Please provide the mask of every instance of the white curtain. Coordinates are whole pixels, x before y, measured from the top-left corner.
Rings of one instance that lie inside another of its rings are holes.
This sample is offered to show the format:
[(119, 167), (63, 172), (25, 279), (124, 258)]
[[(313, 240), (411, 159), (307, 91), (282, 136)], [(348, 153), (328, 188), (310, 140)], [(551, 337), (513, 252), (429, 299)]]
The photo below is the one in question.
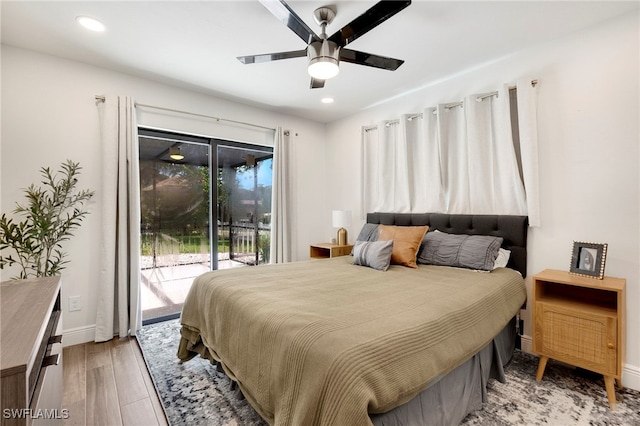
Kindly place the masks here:
[(407, 149), (407, 141), (404, 132), (404, 126), (400, 125), (399, 121), (394, 121), (383, 124), (378, 131), (379, 137), (379, 148), (381, 152), (378, 158), (381, 169), (381, 174), (379, 182), (378, 211), (410, 212), (409, 178), (408, 171), (409, 160)]
[(481, 98), (472, 95), (464, 99), (466, 130), (466, 143), (468, 155), (469, 208), (472, 213), (489, 214), (494, 213), (516, 215), (526, 215), (526, 201), (523, 183), (520, 176), (512, 135), (509, 87), (505, 85), (498, 90), (497, 96)]
[(445, 105), (438, 105), (436, 112), (437, 116), (436, 125), (441, 157), (443, 188), (445, 194), (446, 212), (454, 214), (471, 213), (469, 194), (469, 180), (468, 176), (469, 160), (466, 141), (465, 109), (460, 107), (449, 107)]
[(270, 248), (270, 263), (279, 263), (290, 262), (292, 258), (291, 233), (291, 222), (292, 218), (291, 209), (291, 191), (290, 172), (292, 164), (290, 158), (290, 139), (289, 132), (284, 132), (279, 126), (275, 132), (272, 177), (271, 233)]
[(379, 150), (378, 126), (374, 127), (363, 127), (362, 132), (362, 143), (361, 150), (362, 154), (361, 163), (361, 190), (362, 188), (361, 199), (362, 203), (361, 210), (361, 218), (364, 219), (367, 212), (371, 212), (380, 211), (379, 205), (381, 205), (380, 196), (381, 192), (380, 187), (380, 178)]
[(421, 119), (418, 115), (404, 116), (401, 121), (406, 127), (406, 134), (410, 165), (411, 191), (411, 211), (416, 212), (445, 212), (446, 208), (440, 149), (439, 129), (437, 125), (438, 119), (434, 108), (428, 108), (423, 111)]
[(362, 188), (363, 214), (374, 211), (407, 212), (442, 212), (458, 214), (496, 214), (529, 215), (532, 227), (539, 225), (537, 186), (537, 149), (534, 89), (529, 84), (521, 95), (518, 84), (519, 129), (524, 183), (521, 177), (513, 139), (509, 86), (503, 85), (493, 96), (472, 95), (455, 104), (444, 104), (425, 109), (422, 114), (405, 115), (398, 121), (363, 129)]
[(410, 177), (410, 159), (405, 132), (405, 128), (399, 120), (382, 123), (375, 128), (363, 129), (363, 154), (362, 158), (363, 180), (371, 183), (362, 195), (363, 203), (363, 213), (375, 211), (387, 211), (410, 212), (411, 208), (410, 193), (410, 188), (412, 181)]
[(526, 192), (528, 217), (530, 226), (540, 226), (539, 172), (538, 167), (537, 111), (537, 96), (534, 81), (530, 78), (518, 80), (516, 85), (517, 89), (518, 123), (524, 184)]
[(103, 222), (101, 240), (101, 263), (96, 322), (95, 340), (98, 342), (111, 340), (116, 335), (123, 337), (136, 334), (141, 326), (140, 285), (140, 237), (139, 232), (140, 224), (139, 160), (137, 126), (134, 100), (129, 97), (107, 96), (99, 107), (100, 115), (103, 167)]

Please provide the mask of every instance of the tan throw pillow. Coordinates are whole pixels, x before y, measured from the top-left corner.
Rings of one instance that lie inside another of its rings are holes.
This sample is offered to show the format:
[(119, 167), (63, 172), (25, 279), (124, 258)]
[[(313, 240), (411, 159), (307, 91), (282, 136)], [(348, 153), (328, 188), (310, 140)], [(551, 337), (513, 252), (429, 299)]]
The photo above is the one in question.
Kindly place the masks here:
[(407, 266), (413, 268), (417, 268), (416, 258), (421, 243), (424, 236), (428, 230), (428, 226), (390, 226), (381, 224), (378, 229), (379, 233), (378, 238), (379, 241), (386, 240), (394, 240), (391, 258), (391, 263)]

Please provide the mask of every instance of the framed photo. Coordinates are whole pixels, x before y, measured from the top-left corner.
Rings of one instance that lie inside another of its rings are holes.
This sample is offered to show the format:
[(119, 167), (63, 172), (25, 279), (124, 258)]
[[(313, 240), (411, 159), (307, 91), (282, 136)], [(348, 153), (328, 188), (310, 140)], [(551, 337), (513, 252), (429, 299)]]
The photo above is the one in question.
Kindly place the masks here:
[(595, 243), (574, 241), (573, 246), (570, 269), (570, 273), (578, 275), (590, 277), (598, 279), (603, 279), (604, 273), (607, 249), (608, 245), (605, 243)]

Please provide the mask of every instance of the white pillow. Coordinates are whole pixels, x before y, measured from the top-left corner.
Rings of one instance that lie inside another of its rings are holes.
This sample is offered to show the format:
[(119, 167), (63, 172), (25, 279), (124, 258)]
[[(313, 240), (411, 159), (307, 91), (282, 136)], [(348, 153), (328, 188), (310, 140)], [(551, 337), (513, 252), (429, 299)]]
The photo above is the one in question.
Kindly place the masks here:
[(494, 263), (493, 269), (495, 269), (501, 267), (503, 268), (507, 266), (510, 256), (511, 251), (506, 249), (500, 248), (498, 252), (498, 254)]

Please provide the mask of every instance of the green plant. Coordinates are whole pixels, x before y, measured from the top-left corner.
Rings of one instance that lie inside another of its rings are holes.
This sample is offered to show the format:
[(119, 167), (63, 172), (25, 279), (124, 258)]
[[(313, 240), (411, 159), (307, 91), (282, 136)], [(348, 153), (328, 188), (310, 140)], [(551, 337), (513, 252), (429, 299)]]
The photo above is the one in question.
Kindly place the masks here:
[[(70, 160), (66, 160), (54, 175), (48, 167), (41, 168), (42, 188), (33, 184), (25, 189), (26, 204), (22, 205), (16, 202), (15, 215), (25, 216), (23, 221), (16, 223), (4, 214), (0, 217), (0, 269), (17, 264), (21, 269), (20, 274), (13, 278), (24, 279), (31, 277), (58, 275), (68, 262), (65, 258), (67, 254), (62, 251), (62, 242), (69, 240), (88, 212), (82, 208), (94, 195), (93, 191), (86, 190), (76, 191), (77, 180), (76, 176), (80, 174), (81, 166)], [(17, 257), (1, 255), (5, 249), (12, 249)]]
[(260, 263), (270, 263), (270, 234), (261, 234), (259, 238), (259, 243)]

